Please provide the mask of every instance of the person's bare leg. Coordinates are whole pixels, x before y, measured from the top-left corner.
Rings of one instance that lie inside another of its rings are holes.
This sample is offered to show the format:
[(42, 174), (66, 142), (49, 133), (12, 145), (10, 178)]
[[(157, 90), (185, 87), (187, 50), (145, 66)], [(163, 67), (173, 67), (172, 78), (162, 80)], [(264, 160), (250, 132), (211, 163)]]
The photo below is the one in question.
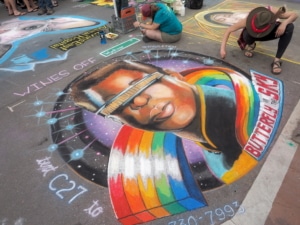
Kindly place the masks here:
[(21, 13), (17, 8), (15, 0), (4, 0), (5, 4), (8, 8), (9, 15), (10, 15), (14, 14), (15, 16), (22, 15), (22, 11)]
[(33, 0), (29, 0), (29, 2), (31, 6), (33, 9), (37, 9), (38, 7), (39, 6), (35, 4)]
[(29, 12), (37, 11), (36, 8), (37, 10), (38, 6), (34, 4), (33, 0), (23, 0), (27, 8), (28, 13)]
[(150, 39), (155, 40), (159, 42), (163, 42), (161, 35), (161, 31), (157, 30), (145, 30), (144, 35)]
[(26, 6), (28, 12), (30, 12), (34, 9), (32, 9), (28, 0), (23, 0), (23, 1)]
[(14, 13), (11, 5), (8, 0), (4, 0), (4, 3), (8, 10), (9, 15), (12, 15)]

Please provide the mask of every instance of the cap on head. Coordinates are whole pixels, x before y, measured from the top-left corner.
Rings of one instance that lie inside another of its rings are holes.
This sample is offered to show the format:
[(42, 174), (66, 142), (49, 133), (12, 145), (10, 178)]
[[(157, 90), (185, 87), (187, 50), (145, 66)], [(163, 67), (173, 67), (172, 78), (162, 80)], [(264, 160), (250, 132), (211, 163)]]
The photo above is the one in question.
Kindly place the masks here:
[(143, 18), (144, 21), (147, 17), (151, 17), (152, 12), (151, 5), (152, 4), (145, 4), (141, 7), (141, 11)]
[(275, 26), (275, 24), (277, 17), (273, 12), (268, 9), (264, 7), (258, 7), (254, 9), (253, 9), (249, 14), (246, 21), (246, 29), (251, 36), (257, 38), (261, 38), (266, 36), (272, 31)]

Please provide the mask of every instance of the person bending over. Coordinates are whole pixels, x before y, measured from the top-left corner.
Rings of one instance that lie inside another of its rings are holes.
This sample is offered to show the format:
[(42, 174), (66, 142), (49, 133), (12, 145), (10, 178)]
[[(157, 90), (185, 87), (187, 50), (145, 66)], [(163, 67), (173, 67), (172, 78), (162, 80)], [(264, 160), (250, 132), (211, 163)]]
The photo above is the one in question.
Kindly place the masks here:
[[(227, 28), (222, 41), (220, 51), (220, 55), (223, 60), (226, 56), (226, 44), (231, 33), (236, 31), (242, 29), (238, 42), (239, 46), (243, 50), (246, 57), (253, 57), (253, 52), (256, 46), (256, 41), (266, 41), (273, 40), (279, 38), (277, 50), (275, 57), (271, 65), (271, 72), (276, 75), (281, 73), (282, 70), (281, 67), (282, 64), (281, 59), (292, 38), (294, 27), (293, 22), (297, 19), (298, 15), (295, 12), (287, 11), (285, 7), (276, 8), (270, 6), (266, 7), (258, 7), (254, 9), (250, 12), (246, 18), (240, 20), (236, 23)], [(282, 18), (282, 21), (277, 20)]]

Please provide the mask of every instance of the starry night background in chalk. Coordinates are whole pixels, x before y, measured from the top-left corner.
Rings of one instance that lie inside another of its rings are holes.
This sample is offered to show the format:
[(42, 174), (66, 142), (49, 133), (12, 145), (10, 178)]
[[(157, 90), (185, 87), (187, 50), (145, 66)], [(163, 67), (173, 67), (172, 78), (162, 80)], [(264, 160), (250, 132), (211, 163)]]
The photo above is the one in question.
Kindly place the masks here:
[[(34, 103), (35, 107), (40, 107), (36, 116), (40, 120), (46, 120), (46, 123), (51, 126), (51, 133), (53, 142), (46, 150), (52, 153), (58, 152), (65, 161), (70, 166), (79, 174), (85, 178), (101, 186), (107, 186), (107, 171), (110, 149), (117, 134), (122, 125), (118, 123), (82, 109), (75, 106), (68, 94), (68, 85), (64, 91), (60, 91), (56, 93), (58, 97), (52, 112), (43, 112), (43, 100), (38, 100)], [(175, 48), (170, 48), (166, 49), (149, 49), (139, 52), (129, 52), (124, 55), (97, 64), (98, 68), (113, 62), (124, 60), (140, 61), (164, 68), (180, 72), (191, 68), (200, 67), (207, 65), (220, 66), (224, 67), (224, 62), (208, 56), (188, 52), (180, 51)], [(186, 155), (190, 163), (204, 161), (203, 155), (199, 153), (199, 146), (188, 140), (183, 140)], [(233, 67), (230, 65), (225, 65), (225, 67)], [(82, 76), (86, 75), (83, 72)]]

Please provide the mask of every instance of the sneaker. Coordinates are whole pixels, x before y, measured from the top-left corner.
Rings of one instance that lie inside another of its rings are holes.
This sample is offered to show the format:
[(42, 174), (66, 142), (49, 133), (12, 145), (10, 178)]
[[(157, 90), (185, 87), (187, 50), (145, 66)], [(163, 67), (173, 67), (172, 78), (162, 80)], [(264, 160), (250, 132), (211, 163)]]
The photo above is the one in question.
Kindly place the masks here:
[(40, 8), (38, 12), (38, 15), (42, 15), (46, 13), (48, 11), (44, 8)]
[(146, 36), (145, 36), (141, 39), (146, 43), (153, 41), (153, 40), (149, 38)]
[(47, 10), (47, 15), (50, 15), (54, 13), (54, 10), (51, 8)]

